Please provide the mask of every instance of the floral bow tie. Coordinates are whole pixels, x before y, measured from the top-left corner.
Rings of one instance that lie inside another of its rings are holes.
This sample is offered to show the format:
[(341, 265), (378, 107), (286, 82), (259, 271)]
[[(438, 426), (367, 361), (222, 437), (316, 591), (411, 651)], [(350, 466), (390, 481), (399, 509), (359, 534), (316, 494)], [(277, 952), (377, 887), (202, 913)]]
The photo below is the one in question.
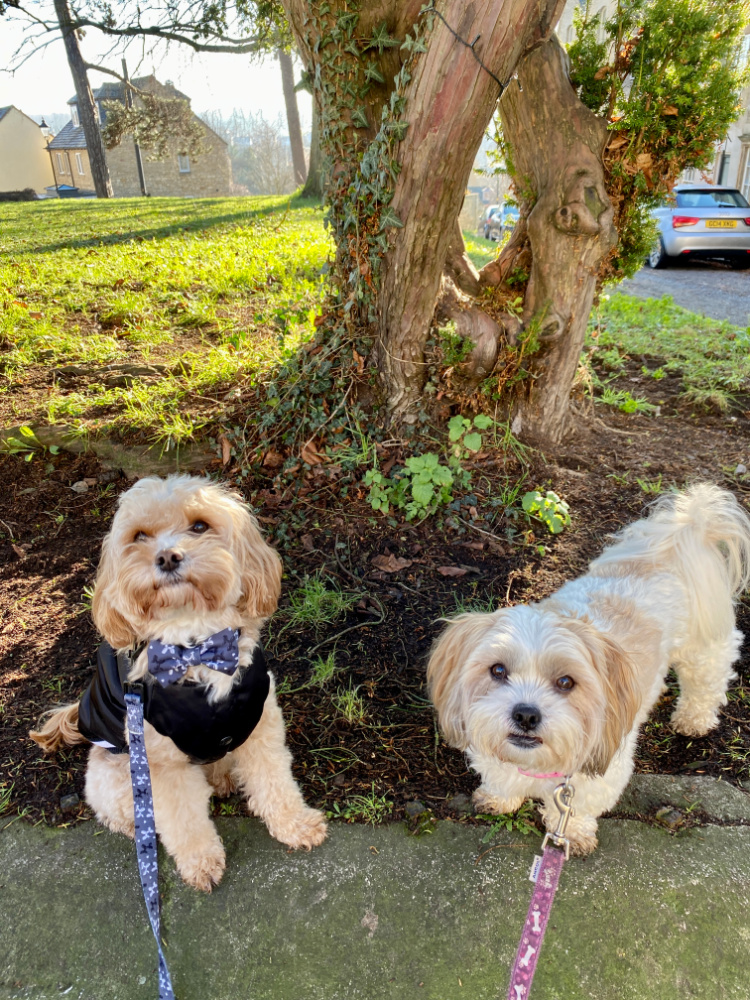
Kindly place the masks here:
[(165, 644), (158, 640), (149, 641), (147, 653), (149, 673), (164, 687), (174, 683), (182, 678), (190, 666), (205, 666), (232, 675), (238, 667), (239, 654), (238, 645), (239, 631), (227, 628), (209, 637), (197, 645), (188, 647), (174, 644)]

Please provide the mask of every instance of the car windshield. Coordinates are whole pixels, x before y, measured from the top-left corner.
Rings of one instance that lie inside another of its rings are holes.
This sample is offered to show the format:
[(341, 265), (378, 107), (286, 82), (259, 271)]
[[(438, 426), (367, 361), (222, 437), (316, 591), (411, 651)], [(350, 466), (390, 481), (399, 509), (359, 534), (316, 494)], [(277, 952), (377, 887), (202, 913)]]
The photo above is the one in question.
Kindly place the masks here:
[(519, 216), (519, 212), (517, 208), (512, 206), (506, 206), (505, 211), (506, 216), (512, 217), (517, 219)]
[(699, 190), (676, 192), (677, 207), (684, 208), (745, 208), (750, 207), (747, 201), (739, 191), (733, 190)]

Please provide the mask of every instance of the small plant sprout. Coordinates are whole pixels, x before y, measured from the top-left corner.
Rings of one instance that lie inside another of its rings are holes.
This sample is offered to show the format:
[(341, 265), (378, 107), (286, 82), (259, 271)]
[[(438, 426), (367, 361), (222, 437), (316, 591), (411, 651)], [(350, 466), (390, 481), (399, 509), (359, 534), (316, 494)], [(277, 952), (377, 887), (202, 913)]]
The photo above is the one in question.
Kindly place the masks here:
[(337, 669), (335, 661), (335, 655), (332, 651), (324, 660), (320, 655), (313, 661), (311, 677), (309, 682), (311, 686), (322, 687), (332, 678)]
[(366, 716), (366, 709), (362, 697), (358, 694), (359, 686), (352, 687), (351, 684), (348, 689), (339, 688), (333, 698), (333, 703), (338, 712), (351, 724), (356, 723), (364, 723)]
[(395, 472), (391, 478), (386, 477), (376, 465), (366, 473), (363, 482), (370, 490), (368, 499), (373, 509), (387, 515), (392, 507), (404, 510), (407, 521), (428, 516), (452, 501), (454, 487), (468, 488), (472, 477), (462, 464), (468, 457), (481, 449), (483, 440), (481, 432), (491, 428), (494, 422), (488, 415), (480, 414), (471, 420), (458, 414), (448, 422), (449, 449), (446, 463), (441, 462), (439, 455), (433, 452), (407, 458), (403, 467)]
[(546, 525), (551, 534), (558, 534), (571, 523), (568, 504), (552, 491), (548, 491), (544, 496), (536, 489), (525, 494), (522, 500), (523, 510), (529, 515), (539, 520)]
[(348, 822), (354, 822), (358, 820), (373, 825), (384, 820), (392, 810), (394, 804), (384, 796), (376, 795), (375, 786), (373, 781), (370, 794), (366, 795), (358, 795), (351, 797), (343, 807), (338, 803), (334, 803), (332, 809), (327, 812), (327, 818), (342, 819)]
[(35, 453), (41, 453), (48, 449), (50, 454), (55, 455), (59, 453), (59, 447), (53, 444), (48, 448), (40, 441), (31, 426), (23, 425), (18, 428), (18, 436), (10, 435), (0, 439), (0, 452), (12, 455), (23, 456), (24, 460), (28, 462), (32, 460)]

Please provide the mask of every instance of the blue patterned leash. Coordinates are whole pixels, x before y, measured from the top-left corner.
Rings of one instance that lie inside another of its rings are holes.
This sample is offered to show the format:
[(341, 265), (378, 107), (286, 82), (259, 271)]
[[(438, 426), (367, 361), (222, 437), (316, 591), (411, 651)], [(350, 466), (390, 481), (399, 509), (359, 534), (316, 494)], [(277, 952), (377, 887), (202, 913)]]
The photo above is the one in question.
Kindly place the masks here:
[(157, 840), (155, 828), (152, 789), (144, 736), (144, 720), (141, 684), (127, 684), (125, 690), (130, 749), (129, 754), (134, 807), (135, 840), (140, 878), (146, 907), (159, 954), (159, 1000), (176, 1000), (161, 943), (160, 910), (158, 888), (158, 873)]

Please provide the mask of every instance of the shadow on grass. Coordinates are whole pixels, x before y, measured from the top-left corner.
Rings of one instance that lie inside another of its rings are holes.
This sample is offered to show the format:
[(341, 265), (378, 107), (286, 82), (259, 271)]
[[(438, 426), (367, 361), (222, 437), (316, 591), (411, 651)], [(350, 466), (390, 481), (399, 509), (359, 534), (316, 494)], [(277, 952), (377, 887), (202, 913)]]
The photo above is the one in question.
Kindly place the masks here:
[[(246, 205), (239, 199), (117, 199), (83, 204), (72, 201), (28, 203), (33, 208), (43, 207), (48, 230), (56, 222), (74, 223), (76, 214), (80, 217), (81, 225), (90, 229), (96, 226), (98, 214), (103, 216), (108, 231), (89, 236), (61, 238), (57, 241), (14, 249), (12, 253), (19, 255), (45, 254), (65, 249), (82, 249), (160, 239), (176, 235), (181, 232), (205, 231), (217, 226), (228, 225), (249, 225), (274, 216), (284, 217), (287, 211), (320, 207), (320, 201), (293, 195), (286, 198), (270, 197), (265, 204), (257, 205), (258, 198), (248, 199)], [(202, 214), (218, 209), (225, 202), (232, 202), (232, 209), (214, 214)], [(164, 220), (168, 213), (174, 213), (175, 222)], [(131, 215), (134, 204), (138, 209), (137, 214)], [(59, 218), (53, 220), (48, 217), (53, 213)], [(117, 226), (118, 222), (124, 223), (128, 228)], [(152, 221), (148, 216), (156, 216)]]

